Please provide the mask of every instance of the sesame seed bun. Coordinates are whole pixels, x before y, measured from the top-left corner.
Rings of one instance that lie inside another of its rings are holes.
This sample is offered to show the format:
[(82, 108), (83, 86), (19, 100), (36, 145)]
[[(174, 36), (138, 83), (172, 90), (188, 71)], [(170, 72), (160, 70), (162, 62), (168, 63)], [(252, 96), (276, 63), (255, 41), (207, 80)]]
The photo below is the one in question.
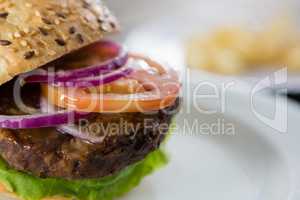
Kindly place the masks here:
[(1, 0), (0, 6), (0, 84), (5, 83), (17, 75), (32, 70), (48, 63), (64, 55), (94, 42), (100, 39), (107, 33), (116, 31), (118, 27), (115, 17), (111, 15), (107, 8), (103, 6), (100, 0), (25, 0), (21, 1), (17, 0)]

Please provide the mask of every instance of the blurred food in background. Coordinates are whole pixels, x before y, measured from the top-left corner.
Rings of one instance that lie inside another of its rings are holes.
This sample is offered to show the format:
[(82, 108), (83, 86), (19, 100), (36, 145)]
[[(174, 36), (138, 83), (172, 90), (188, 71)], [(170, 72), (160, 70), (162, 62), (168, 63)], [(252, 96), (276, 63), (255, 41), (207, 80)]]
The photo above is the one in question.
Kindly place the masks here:
[(186, 44), (186, 59), (189, 67), (201, 69), (217, 73), (233, 75), (231, 74), (240, 74), (260, 70), (267, 70), (271, 68), (277, 68), (288, 67), (288, 70), (294, 72), (300, 72), (300, 36), (296, 24), (289, 17), (285, 17), (273, 21), (272, 23), (267, 24), (262, 28), (258, 30), (251, 30), (247, 27), (239, 26), (222, 26), (213, 31), (206, 34), (196, 34), (189, 39)]

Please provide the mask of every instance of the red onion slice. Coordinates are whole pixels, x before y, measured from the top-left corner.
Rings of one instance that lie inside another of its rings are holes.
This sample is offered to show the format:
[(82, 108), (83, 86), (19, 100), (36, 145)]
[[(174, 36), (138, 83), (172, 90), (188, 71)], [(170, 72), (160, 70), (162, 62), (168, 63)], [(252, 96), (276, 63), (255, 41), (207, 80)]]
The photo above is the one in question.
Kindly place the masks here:
[[(88, 133), (81, 131), (79, 126), (73, 125), (61, 125), (56, 127), (57, 131), (64, 134), (68, 134), (73, 136), (84, 140), (91, 143), (102, 143), (105, 137), (103, 136), (99, 137), (95, 136), (92, 136)], [(55, 111), (54, 106), (50, 105), (47, 100), (43, 97), (41, 97), (41, 110), (44, 112), (53, 112)]]
[(69, 87), (84, 88), (97, 86), (107, 84), (113, 82), (129, 75), (133, 70), (134, 69), (129, 68), (125, 68), (111, 73), (109, 74), (99, 76), (90, 78), (77, 79), (64, 82), (59, 82), (53, 83), (53, 86), (60, 87)]
[(86, 115), (86, 114), (76, 112), (72, 111), (59, 111), (61, 112), (49, 113), (45, 113), (30, 115), (16, 115), (12, 116), (6, 115), (0, 115), (0, 128), (15, 129), (21, 129), (36, 128), (49, 127), (53, 127), (64, 124), (72, 123)]
[(101, 41), (95, 44), (100, 48), (106, 48), (113, 49), (118, 52), (119, 52), (117, 57), (111, 59), (97, 65), (87, 67), (74, 70), (67, 71), (54, 73), (48, 72), (44, 70), (39, 69), (24, 75), (26, 77), (24, 82), (31, 83), (52, 83), (56, 84), (58, 83), (70, 81), (76, 79), (99, 76), (105, 74), (107, 74), (124, 66), (128, 60), (128, 53), (124, 49), (124, 48), (116, 43), (109, 41)]

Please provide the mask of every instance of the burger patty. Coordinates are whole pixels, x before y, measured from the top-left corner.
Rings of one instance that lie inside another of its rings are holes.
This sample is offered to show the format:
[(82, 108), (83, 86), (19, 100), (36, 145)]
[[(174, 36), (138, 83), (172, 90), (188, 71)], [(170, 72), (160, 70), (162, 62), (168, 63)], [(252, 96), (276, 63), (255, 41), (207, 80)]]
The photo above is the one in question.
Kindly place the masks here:
[[(143, 159), (151, 152), (158, 148), (164, 138), (172, 119), (180, 104), (179, 99), (170, 107), (151, 114), (141, 113), (93, 114), (81, 124), (87, 132), (99, 135), (103, 137), (102, 143), (93, 144), (66, 134), (62, 134), (54, 128), (24, 129), (20, 130), (0, 129), (0, 154), (12, 168), (29, 173), (43, 178), (48, 177), (58, 177), (68, 179), (99, 178), (114, 174), (122, 169)], [(18, 111), (10, 99), (10, 86), (0, 86), (0, 112), (7, 114), (12, 114)], [(39, 88), (29, 88), (25, 93), (27, 102), (35, 105), (38, 101), (39, 92)]]

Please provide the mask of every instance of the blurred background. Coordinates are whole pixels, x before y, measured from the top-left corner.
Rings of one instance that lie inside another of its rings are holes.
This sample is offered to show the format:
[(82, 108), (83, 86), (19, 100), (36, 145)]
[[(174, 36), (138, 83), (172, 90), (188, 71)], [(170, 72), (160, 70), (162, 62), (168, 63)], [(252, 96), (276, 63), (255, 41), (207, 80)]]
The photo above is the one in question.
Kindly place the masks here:
[[(171, 154), (171, 162), (167, 169), (149, 179), (129, 199), (186, 199), (229, 200), (300, 200), (300, 157), (299, 134), (300, 108), (297, 102), (300, 92), (300, 0), (150, 0), (105, 0), (119, 19), (122, 27), (121, 33), (112, 37), (122, 42), (131, 50), (150, 56), (177, 69), (182, 77), (183, 85), (183, 108), (177, 119), (179, 130), (168, 144)], [(195, 121), (208, 126), (210, 132), (204, 134), (203, 130), (188, 129), (188, 135), (182, 135), (186, 124), (193, 125)], [(226, 125), (233, 125), (234, 133), (230, 136), (226, 132)], [(198, 95), (202, 95), (202, 98), (193, 98)], [(216, 132), (215, 127), (222, 128)], [(211, 113), (206, 111), (216, 111)]]
[(287, 85), (291, 96), (300, 92), (297, 87), (300, 83), (298, 74), (300, 70), (300, 36), (298, 27), (299, 23), (299, 12), (300, 2), (296, 0), (224, 0), (220, 1), (214, 0), (187, 0), (183, 2), (178, 0), (155, 0), (151, 1), (141, 0), (112, 0), (107, 2), (118, 17), (122, 26), (122, 33), (116, 37), (126, 44), (131, 50), (142, 52), (160, 59), (161, 58), (178, 67), (187, 67), (225, 76), (235, 76), (246, 81), (256, 81), (269, 73), (287, 66), (289, 73), (289, 81)]

